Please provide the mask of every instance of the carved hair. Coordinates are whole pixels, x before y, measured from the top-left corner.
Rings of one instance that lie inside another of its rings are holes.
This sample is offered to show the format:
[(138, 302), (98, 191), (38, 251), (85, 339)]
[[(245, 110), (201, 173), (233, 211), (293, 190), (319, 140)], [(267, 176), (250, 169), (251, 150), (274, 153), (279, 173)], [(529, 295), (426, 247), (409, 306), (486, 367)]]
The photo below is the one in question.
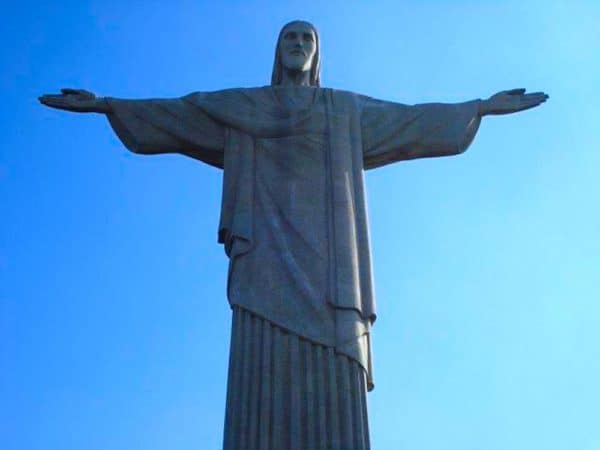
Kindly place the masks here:
[(283, 64), (282, 66), (280, 51), (280, 45), (286, 28), (291, 25), (298, 24), (304, 24), (311, 28), (315, 36), (315, 40), (316, 50), (312, 60), (310, 71), (310, 85), (320, 87), (320, 44), (318, 31), (315, 26), (308, 22), (297, 20), (285, 24), (280, 31), (275, 50), (275, 57), (271, 81), (271, 85), (280, 85), (282, 81)]

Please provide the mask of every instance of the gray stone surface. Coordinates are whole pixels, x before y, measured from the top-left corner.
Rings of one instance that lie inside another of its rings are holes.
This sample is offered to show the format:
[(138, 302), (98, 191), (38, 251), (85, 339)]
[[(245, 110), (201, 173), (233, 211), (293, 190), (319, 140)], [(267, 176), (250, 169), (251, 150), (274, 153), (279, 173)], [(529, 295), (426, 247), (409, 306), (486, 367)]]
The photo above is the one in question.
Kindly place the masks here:
[[(363, 415), (365, 390), (350, 388), (359, 412), (326, 419), (316, 405), (304, 409), (315, 413), (302, 424), (303, 436), (292, 431), (300, 425), (292, 420), (282, 426), (283, 433), (275, 436), (272, 425), (277, 417), (256, 412), (270, 410), (272, 402), (312, 397), (318, 385), (324, 400), (346, 378), (343, 371), (324, 371), (313, 368), (319, 348), (329, 349), (327, 354), (344, 357), (363, 370), (366, 387), (373, 388), (369, 329), (376, 319), (363, 176), (363, 171), (406, 159), (452, 155), (464, 152), (474, 138), (482, 117), (491, 114), (507, 114), (535, 107), (548, 99), (545, 93), (526, 94), (524, 89), (505, 90), (487, 99), (455, 104), (425, 104), (410, 106), (374, 99), (359, 94), (320, 87), (320, 53), (318, 32), (307, 22), (293, 22), (283, 27), (278, 39), (271, 85), (252, 89), (231, 89), (209, 93), (195, 93), (176, 99), (128, 100), (98, 97), (84, 90), (63, 89), (61, 94), (40, 96), (40, 101), (47, 106), (77, 112), (96, 112), (106, 114), (115, 132), (130, 151), (143, 154), (177, 152), (225, 170), (219, 238), (230, 259), (227, 295), (231, 305), (250, 314), (251, 319), (276, 326), (282, 336), (269, 340), (249, 329), (235, 335), (285, 348), (290, 336), (311, 343), (293, 366), (293, 347), (289, 347), (290, 357), (268, 362), (288, 377), (301, 372), (306, 385), (296, 393), (293, 386), (254, 397), (248, 392), (228, 396), (228, 412), (236, 411), (236, 418), (226, 428), (225, 448), (311, 448), (318, 443), (328, 448), (369, 448), (367, 426), (362, 427), (361, 435), (346, 436), (356, 428), (341, 423)], [(254, 376), (272, 377), (274, 367), (251, 370), (235, 358), (248, 358), (248, 351), (232, 350), (229, 386), (255, 386), (231, 381)], [(332, 373), (333, 381), (319, 385), (315, 380), (323, 373)], [(265, 349), (259, 345), (252, 360), (265, 360)], [(246, 409), (261, 417), (239, 417)]]

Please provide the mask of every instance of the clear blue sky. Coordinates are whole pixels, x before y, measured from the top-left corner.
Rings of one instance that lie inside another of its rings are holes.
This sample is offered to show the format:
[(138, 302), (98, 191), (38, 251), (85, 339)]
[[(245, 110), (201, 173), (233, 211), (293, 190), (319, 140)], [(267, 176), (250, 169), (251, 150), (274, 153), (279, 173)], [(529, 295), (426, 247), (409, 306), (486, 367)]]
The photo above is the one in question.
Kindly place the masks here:
[(375, 450), (600, 450), (600, 216), (599, 199), (600, 133), (597, 110), (600, 103), (600, 4), (596, 1), (326, 1), (317, 2), (281, 1), (80, 1), (28, 2), (2, 7), (0, 55), (0, 449), (5, 450), (159, 450), (220, 448), (223, 423), (230, 317), (225, 295), (226, 257), (216, 241), (221, 185), (220, 171), (177, 155), (144, 157), (127, 153), (101, 116), (68, 114), (40, 107), (36, 96), (65, 87), (79, 87), (115, 97), (134, 98), (179, 96), (192, 91), (263, 85), (269, 82), (275, 40), (281, 24), (298, 17), (313, 21), (322, 32), (323, 85), (405, 103), (470, 100), (515, 87), (547, 91), (552, 98), (542, 107), (516, 115), (486, 118), (470, 150), (458, 157), (400, 163), (367, 173), (379, 320), (373, 330), (376, 388), (369, 396), (372, 443)]

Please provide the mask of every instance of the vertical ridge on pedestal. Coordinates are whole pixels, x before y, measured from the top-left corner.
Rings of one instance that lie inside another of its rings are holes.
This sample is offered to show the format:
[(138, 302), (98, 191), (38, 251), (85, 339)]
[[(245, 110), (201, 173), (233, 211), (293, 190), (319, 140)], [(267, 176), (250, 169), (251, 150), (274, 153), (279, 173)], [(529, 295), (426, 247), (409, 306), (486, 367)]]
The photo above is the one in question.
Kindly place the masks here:
[(338, 390), (335, 353), (333, 348), (326, 348), (327, 359), (326, 363), (327, 365), (328, 391), (327, 393), (329, 406), (329, 436), (330, 448), (341, 448), (339, 425), (339, 413)]
[(270, 427), (271, 411), (272, 363), (271, 353), (272, 348), (271, 325), (266, 321), (262, 321), (262, 348), (261, 371), (261, 383), (260, 406), (258, 434), (259, 441), (258, 450), (270, 450), (270, 437), (271, 431)]
[(326, 383), (325, 356), (324, 348), (321, 346), (317, 346), (314, 351), (316, 364), (315, 366), (317, 385), (316, 393), (317, 413), (317, 434), (319, 443), (318, 448), (322, 450), (327, 450), (327, 432), (328, 424)]
[(247, 446), (250, 448), (257, 448), (258, 444), (258, 428), (260, 413), (260, 392), (262, 375), (261, 370), (262, 346), (262, 325), (263, 321), (256, 317), (253, 317), (251, 323), (252, 333), (254, 337), (250, 342), (251, 350), (249, 357), (251, 360), (251, 376), (249, 386), (249, 401), (248, 412), (250, 412), (248, 419), (248, 439)]
[(289, 401), (290, 417), (289, 427), (290, 441), (289, 450), (301, 450), (304, 448), (302, 443), (303, 437), (301, 433), (301, 422), (303, 418), (303, 412), (301, 408), (301, 397), (302, 379), (306, 376), (302, 372), (300, 361), (299, 339), (290, 338), (290, 362), (289, 366), (290, 380), (290, 397)]

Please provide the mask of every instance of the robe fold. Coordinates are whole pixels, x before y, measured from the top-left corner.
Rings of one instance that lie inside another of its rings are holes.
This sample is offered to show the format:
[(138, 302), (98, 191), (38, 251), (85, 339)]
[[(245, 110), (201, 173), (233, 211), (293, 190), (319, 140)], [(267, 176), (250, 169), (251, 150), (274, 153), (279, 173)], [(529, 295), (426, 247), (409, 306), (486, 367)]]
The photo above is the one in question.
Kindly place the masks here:
[(458, 154), (468, 147), (479, 127), (478, 100), (457, 104), (426, 104), (410, 106), (378, 100), (349, 92), (323, 88), (267, 86), (259, 88), (226, 90), (207, 93), (194, 93), (177, 99), (135, 100), (107, 99), (112, 111), (107, 118), (127, 149), (141, 154), (180, 153), (224, 170), (222, 206), (218, 237), (230, 259), (227, 294), (231, 307), (238, 306), (308, 341), (331, 348), (355, 361), (364, 369), (369, 390), (373, 385), (369, 330), (376, 317), (363, 171), (401, 160)]

